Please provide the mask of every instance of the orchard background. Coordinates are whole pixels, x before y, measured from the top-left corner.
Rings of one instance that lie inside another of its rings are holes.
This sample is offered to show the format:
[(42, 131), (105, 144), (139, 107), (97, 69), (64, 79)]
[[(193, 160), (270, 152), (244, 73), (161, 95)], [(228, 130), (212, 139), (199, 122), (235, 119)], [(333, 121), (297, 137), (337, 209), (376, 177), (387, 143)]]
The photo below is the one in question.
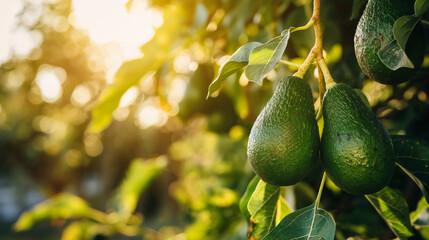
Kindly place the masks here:
[[(249, 42), (265, 42), (280, 35), (286, 28), (304, 26), (312, 15), (312, 1), (308, 0), (210, 0), (131, 0), (127, 1), (41, 0), (1, 0), (0, 5), (0, 193), (0, 239), (245, 239), (249, 230), (248, 220), (239, 208), (239, 202), (254, 175), (247, 160), (246, 145), (251, 126), (281, 78), (292, 75), (304, 61), (315, 41), (313, 30), (301, 31), (291, 34), (281, 63), (266, 75), (262, 86), (248, 81), (242, 69), (229, 76), (218, 90), (206, 99), (209, 85), (216, 78), (219, 68), (241, 46)], [(412, 80), (396, 86), (382, 85), (366, 78), (358, 66), (353, 47), (353, 38), (358, 20), (366, 1), (353, 0), (322, 0), (320, 15), (324, 40), (325, 59), (334, 80), (361, 89), (368, 99), (372, 109), (392, 135), (406, 135), (429, 141), (429, 54), (425, 56), (423, 66)], [(336, 221), (335, 239), (394, 239), (394, 234), (364, 196), (353, 196), (341, 191), (328, 180), (320, 204)], [(420, 206), (420, 213), (411, 218), (415, 239), (429, 239), (428, 207), (417, 184), (397, 167), (389, 187), (397, 189), (406, 201), (410, 213)], [(286, 188), (283, 193), (290, 209), (299, 209), (311, 205), (316, 197), (323, 171), (321, 165), (300, 183)], [(305, 76), (313, 90), (316, 109), (318, 92), (317, 69), (312, 65)], [(429, 20), (428, 12), (421, 19)]]

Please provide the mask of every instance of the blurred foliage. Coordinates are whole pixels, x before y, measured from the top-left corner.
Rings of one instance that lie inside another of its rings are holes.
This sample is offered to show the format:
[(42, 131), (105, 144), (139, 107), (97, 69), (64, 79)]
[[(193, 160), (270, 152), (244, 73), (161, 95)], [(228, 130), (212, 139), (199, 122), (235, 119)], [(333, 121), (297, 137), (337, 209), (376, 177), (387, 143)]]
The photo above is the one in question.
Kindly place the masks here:
[[(247, 220), (240, 211), (239, 200), (253, 176), (246, 158), (247, 137), (254, 120), (270, 97), (278, 80), (296, 71), (296, 67), (280, 64), (266, 75), (262, 86), (249, 82), (239, 61), (224, 71), (232, 71), (224, 79), (220, 90), (212, 92), (206, 101), (209, 84), (217, 77), (220, 66), (241, 46), (249, 42), (265, 42), (281, 35), (283, 30), (305, 24), (312, 15), (311, 0), (235, 1), (209, 0), (130, 0), (125, 4), (131, 11), (137, 2), (146, 2), (148, 7), (158, 9), (163, 14), (163, 25), (156, 30), (154, 37), (140, 48), (143, 57), (124, 62), (109, 83), (106, 78), (107, 70), (103, 63), (103, 47), (96, 45), (89, 37), (87, 32), (72, 25), (72, 0), (26, 2), (20, 17), (20, 27), (40, 33), (41, 44), (24, 57), (15, 54), (0, 66), (0, 189), (13, 189), (11, 194), (0, 195), (0, 199), (11, 198), (22, 214), (14, 226), (16, 230), (30, 230), (11, 233), (12, 224), (18, 219), (0, 219), (0, 239), (78, 239), (240, 239), (244, 239), (248, 230)], [(353, 34), (363, 6), (362, 1), (342, 0), (321, 0), (321, 14), (327, 63), (335, 80), (363, 90), (373, 110), (392, 134), (405, 134), (429, 141), (429, 83), (429, 59), (427, 55), (418, 75), (409, 82), (396, 86), (386, 86), (366, 79), (356, 62), (353, 47)], [(337, 225), (336, 239), (391, 239), (394, 235), (365, 198), (352, 196), (340, 191), (329, 180), (320, 204), (334, 217)], [(284, 189), (275, 202), (278, 215), (312, 205), (321, 176), (320, 167), (301, 183)], [(410, 211), (417, 211), (411, 216), (413, 226), (419, 226), (415, 237), (429, 239), (426, 215), (427, 206), (422, 203), (419, 188), (402, 171), (397, 171), (389, 187), (402, 191)], [(309, 30), (291, 34), (282, 59), (298, 64), (303, 62), (314, 42), (313, 32)], [(61, 96), (54, 99), (46, 98), (38, 80), (42, 73), (52, 73), (60, 80)], [(305, 76), (313, 90), (316, 109), (318, 85), (313, 66)], [(58, 30), (52, 23), (56, 17), (65, 17), (69, 21), (66, 28)], [(39, 194), (38, 205), (26, 203), (33, 190)], [(135, 91), (135, 99), (128, 104), (122, 104), (125, 95)], [(29, 23), (24, 20), (36, 10), (40, 11), (36, 21)], [(81, 92), (86, 92), (89, 97), (84, 101)], [(155, 122), (147, 122), (155, 116)]]

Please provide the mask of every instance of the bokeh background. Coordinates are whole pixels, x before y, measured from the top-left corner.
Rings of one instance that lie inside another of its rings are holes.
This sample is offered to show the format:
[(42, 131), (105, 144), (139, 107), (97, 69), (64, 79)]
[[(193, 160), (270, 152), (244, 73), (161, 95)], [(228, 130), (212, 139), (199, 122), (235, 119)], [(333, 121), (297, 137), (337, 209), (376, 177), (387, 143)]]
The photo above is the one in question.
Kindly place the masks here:
[[(214, 79), (220, 66), (240, 46), (251, 41), (265, 42), (278, 35), (284, 29), (305, 24), (312, 15), (311, 0), (86, 0), (0, 0), (0, 239), (245, 239), (248, 226), (238, 207), (239, 201), (253, 175), (246, 158), (247, 138), (254, 120), (271, 95), (278, 80), (297, 71), (295, 67), (281, 64), (266, 77), (262, 86), (250, 82), (239, 72), (229, 77), (221, 89), (206, 100), (208, 86)], [(406, 134), (429, 140), (429, 59), (427, 55), (418, 75), (412, 81), (396, 86), (382, 85), (367, 79), (357, 65), (353, 48), (353, 34), (362, 9), (356, 6), (353, 12), (353, 0), (322, 0), (321, 13), (326, 59), (334, 79), (363, 90), (375, 112), (392, 134)], [(321, 203), (337, 220), (337, 239), (356, 238), (390, 239), (393, 235), (364, 197), (355, 197), (342, 192), (328, 181)], [(316, 166), (313, 173), (299, 184), (286, 188), (286, 198), (293, 209), (300, 208), (313, 203), (322, 172), (321, 166)], [(303, 62), (314, 42), (313, 30), (292, 33), (284, 59), (299, 64)], [(403, 193), (410, 209), (414, 210), (421, 195), (417, 186), (398, 170), (390, 185)], [(317, 73), (313, 66), (305, 76), (313, 89), (316, 108), (318, 93)]]

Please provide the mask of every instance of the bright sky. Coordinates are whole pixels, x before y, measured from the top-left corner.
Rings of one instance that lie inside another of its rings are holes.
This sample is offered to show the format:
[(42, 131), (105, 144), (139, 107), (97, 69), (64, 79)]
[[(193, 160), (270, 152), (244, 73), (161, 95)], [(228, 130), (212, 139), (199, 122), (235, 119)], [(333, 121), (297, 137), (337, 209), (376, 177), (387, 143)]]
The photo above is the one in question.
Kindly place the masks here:
[[(15, 16), (17, 15), (22, 8), (23, 4), (20, 0), (0, 0), (0, 64), (6, 61), (11, 55), (14, 51), (18, 56), (24, 56), (28, 54), (34, 47), (41, 43), (41, 36), (35, 36), (36, 32), (29, 32), (21, 28), (22, 29), (15, 27), (18, 20)], [(35, 37), (38, 39), (31, 39)]]
[(148, 9), (144, 1), (136, 1), (136, 3), (131, 9), (129, 13), (125, 6), (126, 0), (73, 0), (74, 16), (76, 20), (75, 27), (87, 29), (90, 37), (93, 41), (99, 44), (104, 44), (114, 42), (119, 44), (124, 58), (130, 59), (140, 56), (139, 47), (144, 43), (150, 40), (154, 34), (154, 27), (158, 27), (162, 25), (163, 20), (160, 12), (153, 9)]
[[(131, 59), (141, 56), (139, 49), (140, 46), (152, 38), (154, 33), (154, 28), (161, 26), (163, 21), (161, 13), (154, 9), (148, 9), (144, 1), (136, 1), (129, 13), (125, 7), (126, 0), (73, 0), (72, 5), (74, 11), (70, 23), (76, 27), (87, 30), (90, 37), (94, 42), (100, 45), (112, 43), (117, 45), (121, 56), (114, 56), (124, 60)], [(5, 61), (14, 53), (20, 56), (25, 56), (34, 48), (40, 45), (42, 38), (38, 36), (38, 32), (29, 32), (16, 26), (18, 19), (16, 15), (22, 10), (23, 5), (21, 0), (0, 0), (0, 64)], [(24, 15), (25, 20), (33, 18), (28, 14)], [(41, 0), (32, 1), (40, 5)], [(120, 65), (120, 62), (115, 64)]]
[[(111, 82), (116, 71), (125, 60), (141, 57), (140, 47), (152, 38), (156, 29), (162, 25), (163, 21), (162, 13), (155, 9), (148, 8), (144, 1), (135, 1), (129, 12), (125, 6), (126, 0), (72, 0), (73, 13), (67, 18), (63, 17), (56, 20), (63, 20), (60, 25), (48, 22), (45, 24), (52, 24), (53, 28), (59, 32), (67, 30), (68, 23), (79, 29), (86, 30), (91, 40), (99, 46), (102, 53), (101, 57), (106, 70), (106, 81)], [(42, 43), (42, 35), (36, 31), (30, 32), (23, 28), (16, 28), (19, 20), (29, 23), (34, 22), (41, 14), (40, 9), (34, 13), (26, 12), (20, 20), (17, 15), (22, 9), (24, 0), (0, 0), (0, 65), (14, 54), (19, 57), (26, 57), (31, 51)], [(40, 90), (41, 97), (46, 102), (53, 103), (62, 97), (62, 83), (66, 77), (66, 73), (60, 68), (53, 66), (45, 65), (38, 70), (35, 81)], [(153, 101), (145, 101), (136, 115), (138, 125), (143, 128), (155, 125), (161, 125), (166, 122), (167, 114), (155, 106), (159, 105), (158, 101)], [(75, 88), (73, 92), (71, 101), (75, 104), (81, 106), (85, 105), (91, 97), (91, 92), (83, 85)], [(121, 101), (122, 109), (134, 101), (137, 93), (132, 92)], [(52, 2), (57, 0), (34, 0), (30, 2), (40, 5), (44, 1)]]

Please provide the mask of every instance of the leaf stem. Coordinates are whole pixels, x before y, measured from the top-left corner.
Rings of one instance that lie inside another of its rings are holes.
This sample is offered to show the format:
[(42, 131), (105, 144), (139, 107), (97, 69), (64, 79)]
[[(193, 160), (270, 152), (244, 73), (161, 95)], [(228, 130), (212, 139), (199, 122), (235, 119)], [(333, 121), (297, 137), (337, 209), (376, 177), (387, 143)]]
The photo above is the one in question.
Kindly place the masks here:
[(326, 172), (324, 172), (323, 175), (321, 183), (319, 189), (316, 199), (316, 205), (318, 208), (320, 201), (323, 190), (325, 181), (326, 181)]
[(291, 33), (297, 31), (305, 30), (309, 28), (314, 24), (314, 20), (311, 18), (309, 22), (306, 25), (298, 27), (291, 29)]
[(296, 64), (295, 63), (285, 60), (280, 60), (280, 63), (294, 67), (298, 68), (302, 65)]

